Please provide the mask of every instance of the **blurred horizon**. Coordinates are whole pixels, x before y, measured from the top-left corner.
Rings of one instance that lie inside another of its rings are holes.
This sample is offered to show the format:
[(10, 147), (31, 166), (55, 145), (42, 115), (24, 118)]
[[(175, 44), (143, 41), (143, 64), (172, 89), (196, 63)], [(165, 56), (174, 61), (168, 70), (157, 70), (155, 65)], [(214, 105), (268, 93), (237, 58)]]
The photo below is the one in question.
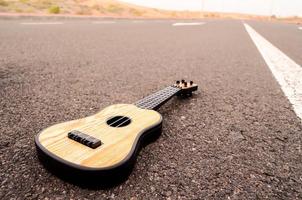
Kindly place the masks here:
[(169, 0), (155, 0), (151, 1), (143, 0), (70, 0), (41, 0), (0, 0), (0, 13), (3, 15), (11, 13), (14, 14), (38, 14), (43, 15), (47, 14), (74, 15), (99, 16), (106, 17), (143, 18), (182, 18), (186, 19), (193, 18), (229, 18), (240, 19), (244, 18), (253, 19), (265, 19), (288, 20), (292, 22), (297, 22), (302, 23), (302, 0), (289, 0), (286, 2), (283, 0), (185, 0), (181, 1)]
[(151, 0), (153, 1), (145, 0), (118, 0), (120, 1), (146, 7), (169, 10), (188, 11), (219, 12), (249, 14), (268, 16), (274, 16), (272, 15), (283, 17), (293, 16), (302, 17), (302, 0), (246, 0), (185, 0), (181, 1), (169, 0)]

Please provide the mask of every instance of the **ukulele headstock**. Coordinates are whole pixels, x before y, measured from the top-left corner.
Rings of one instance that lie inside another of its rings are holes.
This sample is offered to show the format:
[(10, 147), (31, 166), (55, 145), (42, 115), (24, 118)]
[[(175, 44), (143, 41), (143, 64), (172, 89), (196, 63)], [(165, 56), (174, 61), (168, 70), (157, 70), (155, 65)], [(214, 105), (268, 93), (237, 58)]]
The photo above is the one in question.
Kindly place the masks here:
[(196, 91), (198, 89), (198, 85), (196, 84), (192, 81), (186, 82), (188, 81), (183, 80), (179, 81), (179, 79), (173, 86), (178, 88), (181, 89), (179, 93), (179, 96), (192, 96), (192, 92)]

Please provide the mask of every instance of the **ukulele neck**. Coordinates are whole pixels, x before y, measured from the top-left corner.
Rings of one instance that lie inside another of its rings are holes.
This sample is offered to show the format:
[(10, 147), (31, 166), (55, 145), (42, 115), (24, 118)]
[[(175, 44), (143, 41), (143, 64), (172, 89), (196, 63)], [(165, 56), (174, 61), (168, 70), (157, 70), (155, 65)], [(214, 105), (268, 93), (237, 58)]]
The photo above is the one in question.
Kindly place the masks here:
[(147, 109), (151, 109), (156, 110), (174, 96), (178, 94), (178, 93), (181, 89), (176, 87), (170, 86), (167, 87), (159, 91), (144, 98), (136, 102), (135, 105), (140, 108)]

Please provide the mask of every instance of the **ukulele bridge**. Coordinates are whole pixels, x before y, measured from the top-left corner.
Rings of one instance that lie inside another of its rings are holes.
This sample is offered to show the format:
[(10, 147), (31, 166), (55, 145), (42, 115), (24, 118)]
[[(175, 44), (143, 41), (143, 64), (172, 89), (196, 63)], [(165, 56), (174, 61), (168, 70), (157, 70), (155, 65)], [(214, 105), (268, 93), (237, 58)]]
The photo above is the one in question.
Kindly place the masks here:
[(76, 130), (72, 130), (72, 131), (68, 133), (68, 138), (69, 138), (82, 144), (89, 147), (94, 149), (98, 147), (102, 144), (101, 140), (98, 139), (81, 132)]

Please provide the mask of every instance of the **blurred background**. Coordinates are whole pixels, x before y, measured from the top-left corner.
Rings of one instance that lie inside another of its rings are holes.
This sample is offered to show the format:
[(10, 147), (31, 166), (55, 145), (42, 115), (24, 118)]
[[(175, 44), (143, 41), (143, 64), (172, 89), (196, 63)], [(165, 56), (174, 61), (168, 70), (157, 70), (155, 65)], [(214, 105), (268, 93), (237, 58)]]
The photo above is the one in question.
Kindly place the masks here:
[(76, 15), (86, 15), (116, 17), (158, 18), (200, 18), (207, 17), (250, 18), (291, 19), (298, 20), (302, 15), (302, 0), (237, 0), (187, 0), (183, 1), (167, 0), (123, 0), (119, 1), (115, 0), (0, 0), (0, 12), (6, 14), (10, 13), (23, 15), (26, 14), (37, 14)]

